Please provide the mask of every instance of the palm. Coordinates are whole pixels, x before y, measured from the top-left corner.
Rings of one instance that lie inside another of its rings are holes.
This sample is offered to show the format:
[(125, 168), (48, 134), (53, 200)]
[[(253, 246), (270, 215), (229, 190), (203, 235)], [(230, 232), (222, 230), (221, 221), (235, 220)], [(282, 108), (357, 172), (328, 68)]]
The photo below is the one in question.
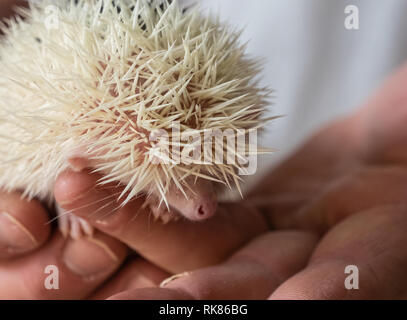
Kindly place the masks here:
[[(404, 167), (407, 163), (407, 97), (403, 89), (407, 79), (407, 69), (406, 67), (397, 74), (362, 108), (354, 115), (336, 122), (318, 132), (297, 152), (269, 175), (250, 194), (251, 201), (259, 203), (275, 227), (309, 227), (322, 231), (330, 226), (322, 223), (334, 224), (346, 215), (375, 206), (393, 203), (404, 202), (403, 194), (393, 190), (407, 172)], [(335, 211), (324, 212), (324, 222), (317, 216), (316, 207), (326, 206), (328, 201), (334, 201), (329, 207), (337, 206)], [(339, 202), (350, 197), (354, 199), (349, 210), (349, 206), (344, 206)], [(342, 208), (344, 212), (337, 212)]]
[[(225, 211), (230, 210), (229, 220), (212, 220), (211, 224), (199, 224), (193, 233), (199, 232), (200, 237), (190, 238), (191, 233), (180, 234), (180, 230), (190, 230), (190, 226), (176, 225), (167, 226), (151, 237), (148, 248), (144, 247), (144, 254), (149, 256), (151, 261), (167, 269), (182, 270), (186, 265), (180, 260), (168, 268), (168, 257), (154, 256), (153, 252), (165, 250), (166, 246), (160, 239), (178, 239), (175, 255), (180, 258), (187, 253), (183, 244), (198, 241), (195, 252), (194, 267), (198, 269), (188, 276), (177, 279), (165, 286), (171, 291), (151, 290), (128, 291), (118, 296), (122, 298), (154, 298), (159, 296), (169, 298), (243, 298), (265, 297), (265, 292), (274, 292), (270, 298), (388, 298), (401, 297), (406, 294), (407, 280), (403, 271), (407, 266), (407, 257), (405, 251), (407, 219), (406, 210), (407, 171), (403, 165), (407, 157), (404, 147), (406, 108), (400, 97), (404, 95), (401, 84), (407, 81), (407, 68), (403, 68), (370, 102), (351, 117), (338, 121), (319, 132), (295, 154), (266, 178), (249, 196), (247, 202), (259, 205), (271, 222), (270, 227), (274, 230), (268, 232), (250, 218), (244, 218), (247, 214), (242, 207), (221, 206)], [(348, 291), (344, 285), (344, 270), (349, 265), (356, 265), (360, 271), (360, 291)], [(138, 244), (137, 233), (130, 233), (136, 226), (131, 227), (124, 233), (132, 236), (121, 236), (110, 228), (98, 226), (101, 230), (107, 232), (134, 247)], [(276, 230), (282, 228), (313, 230), (325, 236), (317, 243), (309, 233), (296, 231), (283, 232)], [(217, 236), (227, 230), (236, 237), (232, 240)], [(214, 261), (226, 261), (218, 265), (201, 269)], [(248, 235), (255, 238), (257, 233), (257, 238), (245, 246)], [(63, 193), (57, 190), (57, 197), (65, 201)], [(71, 209), (81, 205), (74, 202), (67, 208)], [(249, 233), (235, 225), (245, 226)], [(224, 260), (227, 254), (231, 254), (231, 258)]]

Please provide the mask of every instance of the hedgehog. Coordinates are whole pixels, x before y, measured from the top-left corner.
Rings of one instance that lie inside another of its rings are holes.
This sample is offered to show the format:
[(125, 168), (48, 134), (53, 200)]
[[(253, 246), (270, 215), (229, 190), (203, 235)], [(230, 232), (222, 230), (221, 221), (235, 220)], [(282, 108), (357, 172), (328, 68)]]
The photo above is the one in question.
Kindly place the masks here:
[[(101, 186), (115, 182), (121, 186), (120, 205), (124, 205), (136, 197), (145, 196), (145, 204), (155, 216), (165, 221), (182, 217), (195, 221), (208, 219), (216, 213), (218, 190), (238, 188), (246, 165), (239, 161), (229, 161), (230, 153), (235, 160), (243, 154), (257, 155), (268, 151), (249, 142), (239, 149), (224, 143), (224, 136), (200, 144), (190, 136), (203, 136), (207, 133), (231, 131), (237, 133), (234, 145), (240, 136), (247, 143), (250, 134), (262, 128), (269, 119), (263, 117), (272, 91), (259, 85), (261, 61), (246, 54), (246, 44), (240, 44), (240, 31), (232, 28), (211, 14), (203, 14), (196, 5), (185, 9), (177, 1), (139, 0), (63, 0), (55, 2), (37, 0), (26, 7), (16, 8), (16, 16), (1, 22), (0, 59), (0, 188), (9, 192), (21, 189), (24, 198), (36, 198), (53, 205), (53, 189), (57, 176), (64, 170), (89, 168), (103, 177), (97, 182)], [(62, 233), (76, 238), (85, 235), (92, 236), (92, 228), (73, 213), (56, 208)], [(216, 161), (210, 161), (215, 153), (224, 152)], [(191, 150), (197, 151), (198, 156), (187, 157)]]

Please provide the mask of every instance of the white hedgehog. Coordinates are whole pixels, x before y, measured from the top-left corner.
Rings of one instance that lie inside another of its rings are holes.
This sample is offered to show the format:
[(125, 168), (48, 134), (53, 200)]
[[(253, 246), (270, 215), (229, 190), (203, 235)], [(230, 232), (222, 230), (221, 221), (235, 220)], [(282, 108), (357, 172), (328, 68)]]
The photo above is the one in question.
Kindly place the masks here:
[[(53, 201), (53, 187), (58, 175), (70, 166), (78, 168), (89, 167), (104, 175), (99, 184), (117, 181), (123, 186), (122, 205), (141, 194), (146, 195), (151, 209), (156, 216), (175, 211), (192, 220), (201, 220), (212, 216), (216, 209), (216, 198), (213, 184), (238, 185), (240, 164), (225, 161), (209, 162), (200, 158), (193, 162), (157, 161), (157, 142), (151, 133), (165, 131), (171, 139), (161, 139), (170, 147), (172, 155), (182, 156), (183, 149), (191, 142), (178, 139), (191, 131), (202, 134), (212, 129), (244, 130), (245, 134), (264, 125), (265, 121), (262, 117), (270, 92), (258, 86), (256, 78), (259, 72), (259, 63), (245, 55), (245, 46), (238, 43), (240, 34), (219, 23), (217, 19), (202, 16), (196, 8), (182, 9), (176, 1), (118, 0), (65, 0), (54, 2), (36, 0), (27, 8), (18, 8), (19, 17), (4, 21), (0, 27), (3, 34), (0, 44), (0, 187), (8, 191), (23, 190), (25, 197)], [(85, 223), (71, 213), (59, 212), (63, 233), (77, 237), (83, 232), (88, 234), (92, 232)], [(238, 153), (223, 145), (221, 137), (221, 150)], [(173, 130), (175, 123), (179, 124), (179, 133)], [(257, 148), (254, 153), (263, 152)]]

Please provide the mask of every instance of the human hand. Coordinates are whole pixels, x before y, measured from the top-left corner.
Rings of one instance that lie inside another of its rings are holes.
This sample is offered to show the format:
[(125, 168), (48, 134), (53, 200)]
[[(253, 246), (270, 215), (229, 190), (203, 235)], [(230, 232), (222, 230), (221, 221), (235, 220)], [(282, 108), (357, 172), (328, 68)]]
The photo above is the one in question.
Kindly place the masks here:
[[(407, 133), (405, 125), (407, 118), (406, 96), (403, 83), (407, 83), (407, 66), (405, 66), (358, 112), (327, 127), (312, 137), (303, 147), (262, 182), (248, 197), (248, 201), (261, 207), (273, 229), (294, 229), (311, 230), (323, 236), (305, 269), (297, 273), (306, 261), (315, 241), (309, 234), (272, 232), (262, 235), (268, 228), (257, 213), (241, 215), (242, 207), (230, 207), (217, 218), (204, 224), (190, 226), (183, 222), (161, 226), (154, 223), (148, 229), (148, 215), (140, 211), (140, 203), (131, 209), (113, 214), (113, 208), (108, 209), (104, 214), (112, 213), (106, 222), (78, 211), (79, 216), (88, 218), (94, 226), (124, 241), (154, 263), (172, 273), (206, 267), (169, 282), (164, 289), (127, 290), (115, 298), (258, 298), (265, 295), (268, 287), (271, 299), (294, 298), (321, 299), (352, 298), (399, 298), (405, 296), (407, 278), (403, 275), (407, 260), (404, 248), (406, 238), (404, 230), (407, 226), (405, 191), (406, 187)], [(86, 203), (85, 199), (70, 201), (63, 188), (69, 186), (75, 191), (75, 182), (89, 187), (93, 183), (88, 174), (67, 174), (61, 178), (56, 194), (59, 200), (64, 200), (68, 209), (74, 209)], [(360, 275), (360, 289), (349, 291), (344, 286), (346, 265), (357, 265)], [(274, 285), (276, 270), (289, 270)], [(274, 254), (285, 250), (287, 254), (284, 258)], [(221, 216), (229, 211), (229, 220)], [(258, 238), (245, 246), (248, 240), (254, 237)], [(257, 268), (252, 265), (254, 259)]]
[[(118, 241), (99, 232), (95, 234), (95, 238), (76, 240), (63, 238), (59, 232), (52, 233), (48, 213), (39, 201), (35, 200), (30, 201), (22, 199), (19, 193), (8, 193), (0, 192), (0, 299), (78, 299), (87, 297), (117, 270), (127, 255), (127, 248)], [(58, 268), (58, 289), (47, 289), (45, 282), (49, 275), (46, 271), (47, 266), (54, 266)]]
[[(407, 188), (407, 96), (405, 88), (407, 81), (407, 65), (405, 65), (355, 114), (322, 130), (313, 137), (295, 154), (261, 183), (251, 194), (252, 201), (261, 202), (264, 196), (269, 197), (263, 209), (273, 228), (289, 228), (314, 230), (323, 236), (305, 269), (287, 281), (272, 294), (271, 299), (301, 298), (312, 299), (340, 299), (344, 298), (367, 299), (406, 298), (407, 280), (404, 271), (407, 265), (407, 256), (405, 252), (407, 220), (406, 192)], [(347, 290), (344, 285), (344, 270), (347, 265), (356, 265), (359, 271), (359, 290)]]
[[(88, 297), (95, 289), (115, 272), (126, 257), (127, 250), (121, 243), (101, 233), (97, 233), (93, 240), (85, 239), (76, 241), (72, 239), (64, 239), (58, 231), (53, 233), (46, 208), (37, 200), (28, 201), (21, 198), (21, 194), (17, 192), (9, 193), (0, 191), (0, 299), (76, 299)], [(50, 290), (46, 288), (45, 281), (49, 274), (45, 272), (48, 265), (56, 266), (59, 271), (59, 290)], [(11, 16), (13, 5), (22, 5), (26, 1), (14, 0), (2, 0), (0, 7), (0, 18)]]
[[(400, 251), (404, 241), (400, 231), (404, 225), (404, 194), (405, 138), (403, 124), (405, 120), (402, 86), (406, 77), (399, 75), (399, 79), (393, 81), (365, 107), (358, 113), (327, 128), (311, 139), (309, 143), (271, 175), (249, 198), (251, 202), (260, 205), (273, 228), (291, 228), (310, 229), (326, 236), (319, 244), (307, 268), (282, 284), (273, 294), (272, 298), (291, 297), (346, 297), (349, 291), (344, 291), (343, 284), (345, 262), (360, 262), (361, 275), (367, 275), (366, 279), (360, 279), (367, 284), (367, 291), (357, 291), (355, 297), (398, 297), (403, 295), (404, 285), (402, 276), (398, 273), (404, 266), (403, 255)], [(164, 255), (158, 249), (162, 242), (187, 229), (182, 227), (170, 228), (169, 237), (156, 236), (151, 243), (144, 241), (144, 248), (140, 248), (131, 230), (141, 230), (140, 224), (130, 222), (127, 228), (116, 230), (121, 218), (114, 218), (110, 222), (94, 220), (100, 229), (110, 229), (111, 234), (133, 246), (150, 260), (172, 273), (185, 268), (197, 268), (220, 263), (208, 271), (210, 276), (218, 274), (219, 268), (223, 267), (222, 281), (226, 282), (233, 269), (229, 263), (238, 257), (236, 268), (244, 266), (239, 257), (242, 246), (265, 260), (259, 264), (269, 267), (266, 248), (276, 239), (260, 235), (268, 229), (260, 214), (254, 212), (248, 216), (255, 219), (247, 225), (252, 229), (247, 233), (241, 231), (240, 224), (244, 225), (247, 221), (238, 214), (236, 218), (237, 225), (224, 229), (229, 219), (215, 220), (215, 231), (208, 227), (198, 227), (199, 237), (191, 236), (185, 240), (211, 239), (202, 245), (193, 242), (178, 253), (171, 250)], [(190, 288), (197, 280), (200, 270), (167, 284), (176, 290), (186, 279), (191, 283), (185, 287)], [(225, 230), (236, 235), (217, 248), (215, 240), (224, 236), (216, 233)], [(33, 248), (28, 247), (21, 251), (5, 250), (5, 259), (14, 260), (13, 254), (24, 254)], [(387, 268), (386, 279), (375, 278), (376, 283), (368, 278)], [(177, 261), (191, 248), (197, 251), (185, 262)], [(383, 260), (370, 261), (372, 252), (378, 252)], [(320, 276), (329, 271), (332, 276), (327, 284)], [(258, 282), (247, 282), (245, 288), (259, 288)], [(208, 284), (207, 288), (217, 288), (210, 278), (203, 278)], [(312, 247), (312, 236), (299, 233), (308, 239), (309, 246), (303, 252)], [(235, 209), (225, 206), (225, 212), (244, 211), (240, 208)], [(249, 278), (262, 274), (250, 268)], [(385, 108), (389, 106), (400, 106), (390, 114)], [(183, 237), (174, 237), (180, 245), (184, 243)], [(247, 246), (246, 242), (254, 237), (259, 238)], [(187, 291), (187, 296), (202, 297)], [(225, 298), (228, 286), (222, 286)], [(159, 234), (162, 228), (154, 226)], [(238, 293), (245, 290), (234, 290), (234, 294)], [(383, 262), (389, 260), (389, 267)], [(210, 248), (215, 248), (214, 253), (210, 252)], [(398, 256), (397, 264), (393, 256)], [(320, 266), (327, 266), (327, 271)], [(143, 294), (137, 290), (136, 295)]]
[[(123, 207), (119, 206), (116, 197), (120, 194), (120, 190), (98, 186), (97, 182), (101, 176), (87, 172), (75, 172), (67, 171), (60, 175), (57, 181), (54, 193), (57, 201), (61, 207), (87, 220), (97, 229), (122, 241), (144, 258), (144, 269), (140, 270), (138, 276), (153, 278), (156, 287), (165, 278), (151, 277), (152, 273), (157, 274), (159, 270), (168, 272), (166, 276), (206, 267), (200, 274), (200, 280), (190, 292), (183, 294), (184, 298), (264, 299), (286, 279), (303, 268), (315, 244), (316, 237), (305, 232), (267, 233), (268, 228), (264, 219), (256, 210), (241, 204), (220, 204), (217, 215), (209, 220), (197, 224), (187, 220), (172, 221), (164, 225), (161, 221), (155, 221), (150, 213), (143, 208), (143, 199), (139, 198), (135, 199)], [(125, 266), (126, 274), (118, 273), (108, 282), (108, 289), (102, 288), (93, 298), (106, 298), (122, 291), (140, 289), (140, 285), (131, 283), (132, 276), (131, 267)], [(222, 273), (212, 278), (211, 266), (221, 264)], [(144, 288), (136, 298), (156, 298), (160, 296), (145, 294)], [(223, 282), (218, 282), (223, 278), (231, 277), (233, 281), (228, 282), (234, 286), (225, 285), (222, 291)], [(257, 286), (257, 290), (249, 290), (254, 282)], [(174, 283), (179, 283), (177, 279), (168, 284), (168, 288)], [(181, 297), (177, 295), (169, 298)]]

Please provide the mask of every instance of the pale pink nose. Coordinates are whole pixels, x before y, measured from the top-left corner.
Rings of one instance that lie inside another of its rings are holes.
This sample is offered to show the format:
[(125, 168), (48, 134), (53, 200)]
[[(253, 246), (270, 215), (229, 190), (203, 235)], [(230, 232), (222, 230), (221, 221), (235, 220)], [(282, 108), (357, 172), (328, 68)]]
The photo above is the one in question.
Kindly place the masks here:
[(217, 202), (215, 201), (207, 201), (207, 202), (200, 204), (195, 211), (189, 218), (192, 220), (196, 221), (200, 221), (208, 219), (215, 215), (217, 208)]
[(193, 221), (202, 221), (210, 218), (216, 213), (217, 207), (217, 197), (211, 181), (199, 180), (195, 183), (190, 184), (193, 191), (186, 190), (186, 195), (184, 195), (178, 190), (168, 192), (167, 196), (168, 204), (186, 218)]

